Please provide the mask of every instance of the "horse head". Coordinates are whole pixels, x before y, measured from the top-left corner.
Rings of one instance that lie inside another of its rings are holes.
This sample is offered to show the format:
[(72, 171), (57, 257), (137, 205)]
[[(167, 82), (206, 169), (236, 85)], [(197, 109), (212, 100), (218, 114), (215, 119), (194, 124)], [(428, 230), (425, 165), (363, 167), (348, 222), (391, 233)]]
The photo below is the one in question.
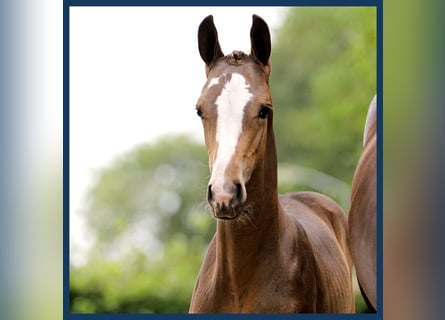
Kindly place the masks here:
[(211, 175), (208, 187), (208, 201), (216, 218), (223, 219), (233, 219), (243, 212), (248, 198), (246, 185), (257, 167), (264, 157), (266, 151), (267, 133), (272, 127), (272, 100), (269, 86), (271, 41), (268, 27), (262, 18), (254, 15), (250, 33), (251, 47), (250, 55), (240, 51), (234, 51), (228, 55), (224, 55), (219, 44), (218, 34), (211, 15), (205, 18), (199, 26), (198, 35), (199, 52), (205, 63), (205, 68), (207, 79), (197, 103), (197, 114), (202, 119)]

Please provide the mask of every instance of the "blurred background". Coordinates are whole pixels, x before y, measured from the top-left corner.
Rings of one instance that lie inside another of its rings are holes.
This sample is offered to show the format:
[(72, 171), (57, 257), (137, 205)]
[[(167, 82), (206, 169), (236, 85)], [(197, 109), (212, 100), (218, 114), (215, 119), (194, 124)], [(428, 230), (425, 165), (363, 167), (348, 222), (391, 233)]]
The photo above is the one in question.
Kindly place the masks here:
[[(62, 319), (63, 266), (62, 223), (62, 185), (63, 51), (63, 0), (16, 0), (0, 2), (0, 275), (0, 318), (16, 320), (39, 319)], [(438, 0), (414, 1), (384, 0), (383, 9), (383, 143), (384, 170), (383, 175), (384, 236), (383, 309), (384, 319), (443, 319), (444, 251), (441, 244), (443, 242), (445, 173), (444, 130), (444, 65), (445, 48), (443, 39), (445, 2)], [(197, 17), (191, 24), (195, 30), (202, 17)], [(215, 19), (219, 26), (228, 19)], [(199, 70), (193, 68), (193, 77), (199, 76)], [(278, 96), (274, 93), (275, 103), (278, 108)], [(314, 39), (301, 39), (300, 44), (304, 43)], [(348, 117), (341, 127), (348, 127)], [(203, 17), (214, 10), (203, 11)], [(264, 13), (257, 12), (270, 22)], [(273, 33), (274, 42), (279, 36)], [(202, 184), (208, 183), (205, 175)]]
[[(70, 309), (75, 313), (187, 313), (194, 284), (208, 244), (215, 231), (215, 222), (206, 208), (205, 196), (209, 173), (200, 120), (195, 113), (195, 104), (205, 80), (204, 67), (197, 49), (197, 28), (202, 19), (213, 13), (223, 52), (228, 53), (235, 49), (250, 51), (249, 33), (253, 13), (260, 15), (268, 22), (272, 32), (272, 72), (270, 81), (275, 111), (274, 118), (279, 164), (279, 191), (315, 190), (330, 195), (348, 212), (351, 180), (362, 148), (362, 135), (368, 106), (376, 91), (376, 9), (371, 7), (281, 8), (191, 8), (71, 7), (70, 12), (70, 146)], [(357, 312), (367, 312), (366, 307), (356, 286)]]

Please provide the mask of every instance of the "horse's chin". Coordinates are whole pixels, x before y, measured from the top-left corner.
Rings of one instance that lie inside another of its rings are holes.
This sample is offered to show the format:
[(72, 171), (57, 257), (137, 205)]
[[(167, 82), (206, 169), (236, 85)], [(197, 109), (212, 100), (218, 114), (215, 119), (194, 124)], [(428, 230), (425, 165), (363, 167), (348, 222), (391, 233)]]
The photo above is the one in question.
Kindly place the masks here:
[(233, 220), (235, 219), (240, 215), (241, 211), (233, 208), (224, 208), (220, 209), (213, 209), (212, 211), (213, 217), (219, 220)]
[(246, 203), (241, 204), (235, 207), (234, 207), (212, 208), (212, 214), (215, 219), (220, 220), (237, 220), (237, 218), (240, 218), (244, 216), (244, 215), (248, 215), (252, 214), (252, 206)]
[(237, 217), (238, 219), (238, 215), (233, 217), (228, 217), (224, 216), (218, 217), (214, 215), (215, 219), (225, 221), (232, 221), (236, 219)]

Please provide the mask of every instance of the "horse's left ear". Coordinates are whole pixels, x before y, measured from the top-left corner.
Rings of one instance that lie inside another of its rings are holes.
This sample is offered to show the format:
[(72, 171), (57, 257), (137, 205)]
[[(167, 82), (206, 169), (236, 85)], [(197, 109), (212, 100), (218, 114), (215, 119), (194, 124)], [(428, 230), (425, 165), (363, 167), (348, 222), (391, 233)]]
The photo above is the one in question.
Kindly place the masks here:
[(253, 15), (253, 21), (250, 33), (251, 45), (251, 56), (255, 58), (265, 66), (268, 65), (271, 52), (271, 41), (269, 29), (267, 23), (260, 17), (256, 15)]

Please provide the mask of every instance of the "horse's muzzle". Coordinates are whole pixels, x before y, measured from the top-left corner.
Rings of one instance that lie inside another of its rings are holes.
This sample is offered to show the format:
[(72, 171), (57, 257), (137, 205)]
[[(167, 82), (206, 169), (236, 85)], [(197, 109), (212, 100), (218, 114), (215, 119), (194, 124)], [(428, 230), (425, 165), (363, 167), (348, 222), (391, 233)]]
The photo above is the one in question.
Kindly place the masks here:
[(215, 218), (222, 219), (233, 219), (238, 216), (238, 212), (237, 208), (244, 202), (246, 198), (246, 194), (245, 189), (242, 184), (237, 182), (238, 183), (225, 183), (223, 188), (216, 188), (209, 183), (207, 195), (208, 202), (212, 209)]

